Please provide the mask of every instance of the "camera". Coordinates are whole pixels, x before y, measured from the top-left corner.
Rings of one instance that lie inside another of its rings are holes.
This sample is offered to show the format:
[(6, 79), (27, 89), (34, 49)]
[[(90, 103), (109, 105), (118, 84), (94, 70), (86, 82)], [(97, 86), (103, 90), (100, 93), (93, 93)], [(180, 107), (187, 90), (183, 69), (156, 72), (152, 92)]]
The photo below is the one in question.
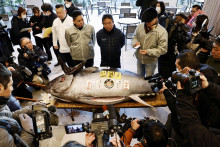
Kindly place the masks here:
[(165, 83), (165, 86), (169, 89), (174, 93), (176, 92), (176, 85), (171, 82), (170, 80), (166, 79), (163, 77), (158, 73), (159, 74), (157, 74), (143, 78), (146, 80), (148, 80), (149, 83), (155, 83), (155, 84), (151, 86), (151, 89), (156, 93), (161, 89), (163, 88), (163, 83)]
[(101, 147), (108, 147), (112, 146), (109, 141), (110, 137), (109, 139), (110, 134), (111, 136), (115, 134), (116, 133), (122, 133), (122, 126), (117, 123), (117, 119), (113, 105), (108, 105), (109, 115), (109, 119), (106, 119), (103, 115), (103, 113), (96, 113), (93, 115), (93, 119), (91, 123), (74, 124), (66, 125), (65, 128), (67, 134), (74, 133), (83, 132), (94, 133), (96, 138), (97, 139), (93, 142), (94, 146)]
[(201, 74), (200, 73), (196, 73), (196, 70), (192, 69), (191, 69), (188, 74), (183, 74), (177, 71), (172, 72), (172, 74), (171, 81), (164, 78), (158, 74), (153, 75), (148, 77), (145, 77), (145, 80), (148, 80), (149, 83), (155, 83), (155, 84), (151, 86), (152, 90), (156, 93), (161, 89), (163, 88), (163, 84), (162, 83), (164, 82), (166, 87), (174, 94), (176, 93), (176, 88), (177, 90), (176, 83), (179, 81), (184, 88), (184, 92), (187, 94), (193, 94), (201, 90), (202, 89), (200, 77)]
[(175, 71), (172, 74), (172, 81), (173, 83), (177, 83), (179, 81), (184, 88), (185, 93), (188, 94), (193, 94), (201, 90), (202, 88), (201, 80), (200, 78), (201, 74), (200, 73), (196, 73), (196, 70), (192, 69), (191, 69), (188, 74), (183, 74), (179, 72)]
[(34, 130), (35, 134), (35, 138), (36, 140), (40, 140), (50, 138), (52, 137), (52, 129), (51, 125), (58, 125), (58, 116), (54, 113), (56, 112), (56, 108), (55, 106), (51, 106), (47, 109), (45, 106), (41, 105), (33, 105), (32, 108), (33, 112), (32, 115)]
[[(134, 136), (133, 137), (133, 138), (137, 138), (138, 141), (141, 141), (143, 137), (143, 130), (145, 126), (146, 126), (151, 122), (156, 121), (160, 121), (158, 120), (151, 119), (148, 117), (144, 117), (144, 119), (140, 119), (138, 122), (140, 126), (136, 131)], [(137, 118), (127, 118), (126, 114), (123, 113), (121, 117), (121, 120), (124, 120), (121, 122), (124, 122), (124, 124), (122, 128), (123, 134), (130, 128), (131, 128), (131, 121), (135, 120)], [(121, 135), (122, 137), (122, 134)]]
[(199, 33), (195, 38), (193, 42), (195, 44), (199, 44), (199, 46), (196, 50), (196, 52), (201, 48), (202, 48), (206, 49), (210, 51), (212, 50), (213, 42), (211, 41), (209, 37), (212, 35), (210, 34), (214, 27), (212, 27), (208, 30), (207, 31), (202, 29)]

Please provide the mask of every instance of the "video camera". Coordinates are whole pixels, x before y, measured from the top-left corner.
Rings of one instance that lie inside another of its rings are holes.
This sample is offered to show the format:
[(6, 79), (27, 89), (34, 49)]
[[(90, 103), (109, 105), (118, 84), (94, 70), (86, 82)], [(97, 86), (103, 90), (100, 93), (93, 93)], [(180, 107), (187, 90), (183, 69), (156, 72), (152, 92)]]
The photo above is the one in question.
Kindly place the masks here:
[(201, 48), (202, 48), (206, 49), (210, 51), (212, 50), (213, 43), (210, 39), (212, 29), (213, 31), (214, 26), (213, 25), (210, 29), (206, 30), (205, 28), (206, 28), (208, 24), (208, 20), (206, 19), (205, 19), (202, 25), (202, 27), (199, 33), (195, 38), (193, 42), (195, 44), (199, 44), (199, 46), (196, 50), (196, 52)]
[(172, 72), (172, 74), (171, 81), (163, 78), (163, 77), (158, 74), (154, 75), (150, 77), (144, 78), (147, 79), (149, 83), (156, 83), (151, 87), (154, 92), (158, 92), (163, 86), (162, 83), (164, 82), (166, 87), (171, 90), (172, 93), (176, 93), (176, 83), (179, 81), (184, 88), (184, 92), (187, 94), (193, 94), (201, 90), (202, 89), (200, 77), (201, 74), (200, 73), (196, 73), (196, 70), (192, 69), (191, 69), (188, 74), (183, 74), (177, 71)]
[(112, 106), (114, 105), (108, 105), (109, 117), (110, 118), (106, 120), (102, 113), (98, 113), (94, 114), (93, 119), (91, 123), (87, 123), (75, 124), (66, 125), (65, 128), (67, 134), (74, 133), (83, 132), (87, 131), (86, 132), (94, 133), (96, 137), (96, 142), (95, 140), (94, 146), (99, 147), (110, 147), (112, 146), (109, 141), (110, 141), (109, 137), (110, 135), (112, 136), (116, 133), (122, 133), (122, 126), (117, 124), (117, 119), (114, 107)]
[[(141, 141), (143, 137), (144, 127), (145, 127), (151, 122), (160, 121), (158, 120), (151, 119), (148, 117), (144, 117), (144, 119), (140, 119), (138, 122), (138, 123), (140, 126), (136, 131), (134, 136), (133, 137), (133, 138), (137, 138), (138, 141)], [(127, 118), (127, 116), (124, 112), (121, 116), (120, 120), (122, 120), (120, 121), (124, 123), (124, 124), (122, 128), (123, 133), (125, 133), (130, 127), (131, 129), (131, 121), (135, 120), (137, 118)]]
[(58, 125), (58, 116), (54, 113), (56, 112), (56, 108), (57, 107), (53, 106), (48, 107), (48, 110), (45, 106), (41, 105), (40, 105), (36, 104), (38, 105), (33, 105), (32, 108), (33, 112), (32, 115), (34, 130), (35, 134), (35, 138), (36, 140), (40, 140), (50, 138), (52, 137), (52, 129), (51, 125)]

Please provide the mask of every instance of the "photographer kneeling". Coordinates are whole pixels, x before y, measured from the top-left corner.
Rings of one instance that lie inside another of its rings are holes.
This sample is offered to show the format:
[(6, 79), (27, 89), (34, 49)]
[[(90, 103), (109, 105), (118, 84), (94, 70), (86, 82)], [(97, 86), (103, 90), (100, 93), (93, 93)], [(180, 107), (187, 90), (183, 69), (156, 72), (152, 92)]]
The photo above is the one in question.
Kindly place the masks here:
[[(26, 107), (20, 110), (16, 111), (12, 113), (8, 107), (7, 104), (8, 101), (12, 91), (13, 91), (13, 87), (12, 86), (13, 82), (11, 72), (5, 67), (1, 64), (0, 65), (0, 135), (0, 144), (1, 146), (10, 147), (19, 146), (31, 145), (34, 138), (33, 135), (34, 131), (33, 130), (33, 124), (32, 120), (27, 114), (31, 114), (31, 109), (30, 107)], [(22, 126), (22, 129), (21, 127), (19, 123), (18, 124), (19, 118)], [(24, 141), (23, 142), (23, 143), (20, 142)]]
[[(183, 92), (183, 88), (179, 82), (177, 84), (177, 89), (176, 106), (178, 118), (178, 120), (181, 126), (180, 131), (189, 142), (189, 146), (194, 147), (205, 147), (209, 146), (211, 147), (215, 147), (219, 146), (220, 142), (220, 136), (216, 135), (210, 131), (203, 125), (201, 120), (200, 119), (199, 113), (196, 109), (196, 108), (192, 103), (192, 99), (193, 99), (191, 95), (188, 95)], [(220, 104), (220, 86), (216, 85), (217, 84), (209, 83), (207, 80), (204, 76), (200, 76), (201, 81), (202, 85), (203, 91), (209, 95), (210, 95), (210, 100), (211, 100), (216, 103)], [(220, 115), (219, 115), (215, 117), (220, 117)]]
[(22, 65), (26, 67), (31, 71), (33, 75), (33, 79), (32, 82), (38, 84), (47, 83), (48, 81), (48, 76), (51, 72), (50, 68), (45, 63), (47, 60), (47, 54), (40, 48), (36, 46), (33, 46), (33, 45), (30, 39), (26, 37), (25, 37), (20, 40), (20, 45), (21, 49), (19, 49), (19, 54), (18, 59), (19, 65)]
[[(143, 124), (143, 137), (141, 142), (133, 146), (136, 147), (167, 147), (168, 145), (168, 136), (166, 128), (160, 121), (154, 120)], [(129, 146), (133, 137), (140, 126), (141, 125), (137, 122), (140, 121), (136, 119), (131, 122), (131, 128), (130, 128), (125, 132), (123, 137), (121, 139), (124, 143), (126, 147)]]

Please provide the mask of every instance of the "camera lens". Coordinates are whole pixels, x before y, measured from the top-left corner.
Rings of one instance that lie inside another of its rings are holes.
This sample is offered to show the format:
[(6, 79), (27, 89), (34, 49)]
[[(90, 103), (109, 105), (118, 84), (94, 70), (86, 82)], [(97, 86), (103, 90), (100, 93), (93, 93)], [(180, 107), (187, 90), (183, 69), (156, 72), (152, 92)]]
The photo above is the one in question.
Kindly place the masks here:
[(187, 83), (185, 82), (188, 81), (188, 75), (180, 73), (176, 71), (175, 70), (172, 74), (172, 81), (173, 83), (177, 83), (178, 81), (182, 83), (181, 84)]

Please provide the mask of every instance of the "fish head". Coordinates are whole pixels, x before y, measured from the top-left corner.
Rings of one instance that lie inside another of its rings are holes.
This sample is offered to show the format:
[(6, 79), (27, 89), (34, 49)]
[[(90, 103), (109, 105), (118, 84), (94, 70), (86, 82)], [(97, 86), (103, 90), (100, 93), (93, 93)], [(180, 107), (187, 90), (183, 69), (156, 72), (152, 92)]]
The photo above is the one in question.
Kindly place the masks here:
[(53, 95), (57, 93), (59, 93), (64, 92), (70, 88), (73, 81), (74, 77), (73, 75), (62, 75), (58, 77), (48, 83), (47, 86), (46, 86), (42, 89), (47, 93), (49, 93)]

